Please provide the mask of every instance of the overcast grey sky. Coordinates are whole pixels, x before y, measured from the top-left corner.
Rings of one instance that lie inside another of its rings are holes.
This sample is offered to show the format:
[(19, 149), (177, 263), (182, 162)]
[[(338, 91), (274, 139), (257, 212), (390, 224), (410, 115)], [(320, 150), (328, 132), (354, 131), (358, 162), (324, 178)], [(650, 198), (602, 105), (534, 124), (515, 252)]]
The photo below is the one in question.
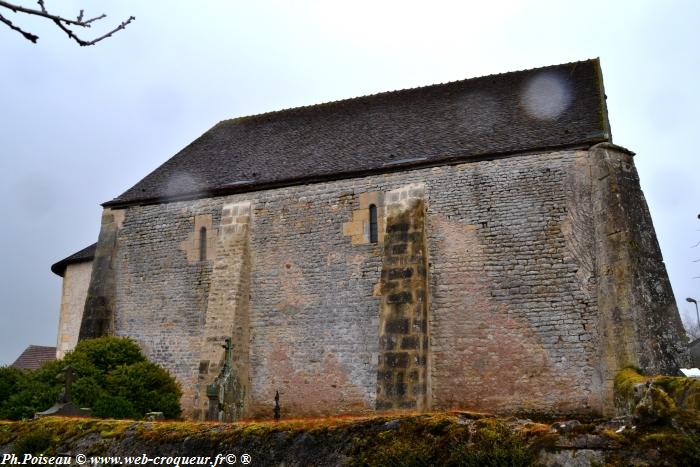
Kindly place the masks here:
[(694, 138), (700, 128), (698, 80), (700, 73), (700, 1), (480, 1), (468, 2), (356, 1), (136, 1), (46, 0), (47, 6), (73, 16), (82, 7), (89, 13), (108, 13), (102, 30), (133, 14), (138, 19), (125, 30), (91, 48), (80, 48), (48, 22), (18, 17), (13, 20), (41, 36), (36, 46), (0, 24), (0, 201), (4, 222), (0, 230), (0, 364), (11, 363), (28, 344), (55, 345), (62, 280), (50, 272), (49, 265), (97, 240), (102, 202), (117, 196), (221, 119), (368, 94), (596, 57), (601, 58), (614, 142), (636, 151), (636, 162), (681, 313), (694, 320), (695, 311), (684, 297), (700, 297), (700, 259), (700, 247), (690, 248), (700, 240), (700, 185)]

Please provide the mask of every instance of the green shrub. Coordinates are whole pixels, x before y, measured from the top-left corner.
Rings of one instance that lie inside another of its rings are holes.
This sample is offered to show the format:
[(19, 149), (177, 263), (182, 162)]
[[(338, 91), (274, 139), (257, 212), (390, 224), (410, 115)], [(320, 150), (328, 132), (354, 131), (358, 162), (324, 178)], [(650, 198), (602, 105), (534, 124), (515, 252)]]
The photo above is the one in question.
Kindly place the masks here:
[(92, 414), (97, 417), (106, 418), (119, 418), (136, 419), (141, 418), (142, 415), (134, 407), (130, 401), (122, 397), (105, 394), (97, 400), (92, 408)]
[(72, 396), (76, 404), (82, 407), (94, 407), (96, 401), (106, 394), (105, 391), (100, 383), (101, 378), (97, 375), (81, 377), (76, 380), (72, 387)]
[(78, 376), (72, 386), (72, 402), (79, 407), (91, 407), (95, 416), (113, 418), (140, 418), (150, 411), (163, 412), (166, 418), (178, 418), (181, 412), (179, 400), (181, 395), (180, 387), (168, 372), (147, 360), (136, 343), (128, 338), (103, 337), (96, 339), (81, 341), (64, 359), (48, 363), (36, 371), (21, 371), (9, 368), (0, 368), (0, 418), (19, 419), (32, 417), (36, 412), (46, 410), (55, 403), (63, 385), (59, 378), (64, 368), (70, 365)]
[(105, 387), (110, 394), (114, 394), (130, 400), (136, 410), (142, 414), (155, 411), (162, 412), (166, 418), (174, 418), (180, 415), (180, 408), (179, 403), (180, 391), (175, 381), (165, 370), (150, 362), (145, 361), (126, 366), (120, 367), (109, 373), (106, 379)]
[(7, 400), (11, 395), (15, 394), (20, 386), (26, 381), (27, 375), (24, 371), (11, 367), (0, 367), (0, 401)]
[(45, 410), (55, 402), (61, 389), (57, 386), (48, 384), (36, 378), (36, 372), (24, 371), (21, 377), (15, 380), (15, 375), (11, 375), (7, 368), (3, 368), (0, 374), (0, 384), (6, 388), (10, 388), (8, 393), (0, 401), (0, 419), (6, 419), (19, 420), (32, 418), (37, 411)]
[(147, 361), (138, 345), (132, 340), (128, 338), (104, 337), (99, 338), (80, 341), (76, 346), (74, 350), (67, 355), (64, 360), (64, 365), (70, 365), (78, 372), (82, 366), (87, 374), (94, 371), (104, 374), (121, 366)]

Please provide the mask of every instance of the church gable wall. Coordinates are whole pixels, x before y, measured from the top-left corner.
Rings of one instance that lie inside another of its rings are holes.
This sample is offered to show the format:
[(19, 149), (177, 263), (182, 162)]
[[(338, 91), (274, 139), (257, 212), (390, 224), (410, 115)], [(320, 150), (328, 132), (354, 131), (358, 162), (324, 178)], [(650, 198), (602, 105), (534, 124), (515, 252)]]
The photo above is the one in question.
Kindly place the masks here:
[[(382, 374), (391, 374), (393, 389), (421, 365), (425, 366), (415, 385), (425, 408), (471, 408), (500, 411), (598, 411), (600, 386), (596, 372), (597, 316), (590, 211), (590, 175), (586, 151), (564, 151), (424, 169), (190, 201), (128, 207), (117, 236), (115, 333), (136, 338), (147, 354), (176, 375), (183, 388), (183, 406), (188, 416), (202, 417), (203, 376), (214, 378), (225, 354), (214, 341), (206, 343), (205, 327), (213, 312), (240, 316), (246, 324), (231, 332), (250, 337), (248, 346), (234, 341), (234, 365), (245, 389), (243, 416), (271, 417), (274, 394), (279, 389), (282, 416), (354, 413), (374, 410), (385, 395), (377, 393)], [(422, 281), (397, 279), (401, 252), (387, 268), (384, 247), (395, 247), (401, 230), (385, 237), (392, 225), (385, 194), (412, 185), (422, 186), (415, 194), (425, 218), (411, 224), (410, 230), (426, 249), (405, 268), (416, 272), (426, 265)], [(405, 355), (426, 360), (406, 362), (406, 375), (395, 367), (404, 361), (397, 357), (392, 368), (386, 368), (387, 340), (380, 335), (391, 320), (390, 287), (409, 288), (411, 301), (420, 296), (413, 283), (428, 287), (406, 319), (428, 315), (423, 330), (406, 332), (397, 337), (421, 342)], [(224, 206), (251, 203), (244, 236), (237, 243), (221, 242)], [(379, 200), (381, 241), (367, 242), (363, 213), (368, 200)], [(202, 228), (219, 239), (206, 239), (209, 256), (202, 260), (194, 252)], [(228, 269), (233, 291), (227, 295), (223, 270)]]

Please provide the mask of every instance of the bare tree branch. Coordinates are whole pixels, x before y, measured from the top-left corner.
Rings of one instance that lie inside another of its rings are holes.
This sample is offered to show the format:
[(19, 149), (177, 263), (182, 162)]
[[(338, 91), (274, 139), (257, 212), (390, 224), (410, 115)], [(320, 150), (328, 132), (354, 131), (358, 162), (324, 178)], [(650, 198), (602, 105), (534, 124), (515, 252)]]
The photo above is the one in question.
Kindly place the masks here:
[[(8, 9), (15, 13), (18, 13), (42, 17), (51, 20), (73, 40), (77, 42), (80, 46), (88, 46), (93, 45), (111, 36), (118, 31), (123, 29), (136, 18), (131, 16), (109, 32), (101, 36), (91, 40), (85, 40), (78, 37), (71, 27), (90, 28), (93, 22), (106, 18), (105, 14), (93, 17), (89, 19), (84, 19), (84, 10), (81, 9), (75, 20), (69, 19), (62, 16), (49, 13), (46, 8), (44, 0), (37, 0), (40, 9), (34, 9), (25, 7), (15, 4), (0, 0), (0, 8)], [(16, 26), (8, 19), (0, 15), (0, 21), (21, 34), (28, 40), (36, 44), (39, 37), (33, 34), (23, 30)]]
[[(70, 19), (48, 13), (42, 5), (42, 10), (38, 10), (25, 7), (0, 0), (0, 6), (11, 10), (16, 13), (23, 13), (43, 17), (56, 21), (56, 20), (64, 22), (66, 24), (84, 27), (90, 22), (88, 21), (69, 20)], [(101, 17), (105, 17), (104, 13)]]
[(686, 333), (687, 333), (691, 341), (695, 339), (700, 338), (700, 326), (697, 322), (693, 322), (696, 320), (692, 320), (694, 321), (685, 324)]
[(34, 43), (36, 43), (39, 37), (35, 35), (25, 31), (14, 25), (11, 21), (0, 15), (0, 22), (4, 23), (13, 30), (18, 32), (24, 36), (24, 38)]

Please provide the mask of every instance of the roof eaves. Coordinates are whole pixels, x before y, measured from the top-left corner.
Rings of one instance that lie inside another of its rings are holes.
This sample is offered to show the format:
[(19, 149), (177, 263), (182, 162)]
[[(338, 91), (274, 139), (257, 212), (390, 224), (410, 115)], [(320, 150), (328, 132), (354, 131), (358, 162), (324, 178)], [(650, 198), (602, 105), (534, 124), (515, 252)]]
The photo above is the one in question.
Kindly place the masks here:
[(51, 271), (62, 278), (68, 265), (73, 264), (90, 261), (94, 259), (97, 243), (93, 243), (93, 244), (55, 263), (51, 267)]
[(564, 150), (587, 149), (597, 144), (607, 142), (606, 135), (600, 134), (591, 136), (588, 140), (573, 144), (538, 148), (497, 153), (488, 153), (468, 155), (457, 155), (436, 160), (421, 158), (410, 159), (395, 165), (384, 165), (380, 167), (352, 172), (334, 173), (323, 176), (315, 176), (268, 182), (244, 184), (233, 184), (227, 187), (215, 188), (204, 191), (201, 190), (167, 198), (159, 197), (143, 198), (136, 200), (121, 200), (117, 198), (101, 204), (105, 208), (123, 208), (131, 206), (160, 204), (236, 194), (254, 192), (285, 187), (328, 182), (396, 172), (482, 161), (499, 158), (505, 158), (529, 154), (552, 152)]

